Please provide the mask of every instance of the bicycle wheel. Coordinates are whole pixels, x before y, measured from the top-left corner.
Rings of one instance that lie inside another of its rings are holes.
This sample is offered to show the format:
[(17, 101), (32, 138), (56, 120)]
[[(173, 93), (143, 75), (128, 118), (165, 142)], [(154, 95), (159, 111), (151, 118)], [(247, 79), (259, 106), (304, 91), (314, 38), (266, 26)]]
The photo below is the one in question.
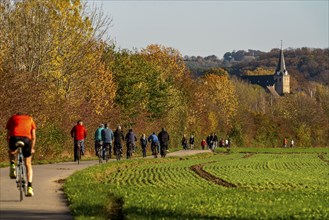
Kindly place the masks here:
[(130, 144), (127, 144), (127, 159), (130, 159), (132, 154), (132, 144), (128, 143)]
[(24, 200), (23, 199), (23, 186), (22, 171), (23, 173), (22, 168), (20, 160), (19, 163), (17, 165), (16, 171), (17, 177), (18, 191), (19, 189), (20, 201)]
[(25, 163), (22, 163), (22, 185), (23, 193), (26, 197), (27, 193), (27, 178), (26, 174), (27, 174)]
[(116, 149), (116, 159), (119, 160), (121, 159), (121, 149), (117, 148)]
[(100, 146), (98, 146), (98, 154), (99, 164), (102, 163), (102, 147)]
[(161, 147), (161, 157), (164, 157), (162, 158), (166, 157), (166, 148), (165, 147)]

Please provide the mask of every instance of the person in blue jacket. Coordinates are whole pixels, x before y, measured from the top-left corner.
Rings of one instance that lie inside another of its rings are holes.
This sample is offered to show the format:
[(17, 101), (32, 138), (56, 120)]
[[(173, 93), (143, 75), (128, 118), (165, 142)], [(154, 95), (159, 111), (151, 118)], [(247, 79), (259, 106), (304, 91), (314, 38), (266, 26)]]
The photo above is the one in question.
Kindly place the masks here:
[(114, 138), (114, 134), (112, 130), (110, 128), (108, 123), (106, 123), (104, 128), (101, 133), (103, 144), (103, 153), (102, 155), (104, 160), (107, 158), (105, 158), (107, 150), (108, 148), (109, 156), (110, 159), (112, 155), (112, 143)]
[(159, 142), (158, 138), (155, 133), (154, 131), (153, 134), (150, 135), (148, 139), (149, 142), (151, 142), (151, 144), (152, 156), (153, 154), (155, 158), (157, 158), (158, 150)]

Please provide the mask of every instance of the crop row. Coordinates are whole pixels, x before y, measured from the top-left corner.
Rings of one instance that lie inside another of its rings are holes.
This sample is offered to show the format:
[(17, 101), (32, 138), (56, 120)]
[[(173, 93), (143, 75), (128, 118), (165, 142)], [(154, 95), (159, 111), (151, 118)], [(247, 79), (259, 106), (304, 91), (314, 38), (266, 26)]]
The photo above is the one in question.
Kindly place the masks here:
[(243, 159), (228, 161), (220, 160), (215, 163), (212, 163), (204, 166), (204, 170), (216, 176), (218, 176), (241, 187), (257, 189), (293, 190), (296, 189), (310, 188), (320, 190), (326, 190), (329, 183), (329, 179), (325, 178), (328, 174), (328, 165), (319, 159), (316, 154), (291, 154), (287, 155), (267, 154), (256, 154), (251, 157)]
[[(108, 210), (112, 202), (111, 198), (119, 198), (122, 203), (121, 207), (126, 217), (133, 219), (139, 218), (148, 219), (161, 218), (165, 219), (210, 218), (243, 218), (247, 219), (254, 218), (301, 218), (323, 219), (328, 218), (329, 208), (328, 190), (325, 190), (323, 184), (327, 184), (328, 166), (315, 155), (310, 155), (300, 158), (296, 155), (257, 155), (246, 158), (241, 154), (234, 154), (228, 155), (220, 154), (212, 156), (207, 155), (195, 157), (121, 161), (93, 167), (77, 173), (68, 180), (65, 188), (71, 203), (71, 209), (79, 215), (86, 215), (86, 210), (79, 209), (79, 207), (95, 207), (88, 212), (98, 213), (97, 207), (105, 206), (100, 210)], [(224, 179), (238, 184), (238, 188), (226, 188), (207, 181), (188, 168), (197, 164), (202, 164), (205, 170)], [(285, 190), (285, 188), (299, 183), (303, 183), (302, 187), (298, 187), (293, 190)], [(306, 172), (313, 169), (313, 173), (307, 181)], [(296, 173), (294, 178), (287, 178), (290, 174), (284, 173)], [(273, 189), (273, 185), (282, 184), (277, 188)], [(268, 182), (268, 191), (264, 182)], [(304, 188), (306, 181), (309, 188)], [(280, 175), (286, 176), (281, 178)]]

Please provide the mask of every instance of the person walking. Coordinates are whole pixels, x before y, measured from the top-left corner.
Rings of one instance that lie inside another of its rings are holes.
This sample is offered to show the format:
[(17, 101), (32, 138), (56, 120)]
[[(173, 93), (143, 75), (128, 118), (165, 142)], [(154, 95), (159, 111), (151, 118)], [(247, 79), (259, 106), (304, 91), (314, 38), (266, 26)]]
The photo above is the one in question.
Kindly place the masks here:
[(283, 147), (286, 148), (287, 146), (287, 138), (284, 138), (283, 143)]
[(213, 149), (216, 149), (218, 146), (218, 136), (215, 134), (214, 133), (213, 140)]
[(8, 146), (9, 150), (8, 149), (10, 164), (10, 178), (16, 178), (16, 173), (15, 160), (17, 152), (17, 148), (16, 143), (21, 140), (24, 144), (24, 146), (22, 150), (25, 161), (27, 172), (27, 177), (28, 183), (27, 188), (27, 192), (26, 196), (34, 196), (32, 185), (33, 176), (32, 161), (32, 156), (35, 152), (36, 134), (36, 125), (32, 117), (28, 115), (20, 113), (18, 113), (10, 117), (6, 125)]
[(209, 134), (206, 139), (206, 144), (207, 142), (208, 149), (211, 149), (211, 135)]
[(160, 144), (160, 153), (162, 157), (165, 157), (166, 153), (168, 150), (168, 143), (170, 139), (169, 140), (169, 135), (167, 131), (166, 131), (163, 127), (161, 131), (158, 135), (158, 137)]
[(142, 154), (143, 158), (146, 157), (146, 149), (148, 141), (147, 142), (146, 136), (144, 133), (140, 139), (140, 143), (142, 150)]
[(79, 120), (76, 125), (72, 128), (70, 134), (71, 132), (71, 137), (74, 138), (74, 161), (78, 160), (77, 159), (77, 151), (78, 145), (80, 142), (81, 150), (81, 155), (84, 155), (84, 145), (85, 139), (87, 136), (87, 131), (83, 124), (82, 120)]
[(110, 129), (109, 124), (110, 123), (106, 123), (104, 128), (101, 133), (102, 138), (103, 146), (102, 152), (103, 160), (107, 159), (105, 158), (107, 150), (108, 149), (109, 154), (109, 158), (111, 158), (112, 150), (112, 143), (114, 138), (114, 134), (112, 130)]
[(188, 149), (188, 145), (187, 142), (188, 144), (187, 139), (185, 134), (184, 134), (181, 141), (183, 149), (186, 150)]
[(195, 142), (194, 136), (192, 133), (189, 139), (190, 149), (194, 149), (194, 140)]
[(207, 145), (207, 143), (205, 139), (204, 138), (201, 142), (202, 151), (203, 150), (204, 150)]

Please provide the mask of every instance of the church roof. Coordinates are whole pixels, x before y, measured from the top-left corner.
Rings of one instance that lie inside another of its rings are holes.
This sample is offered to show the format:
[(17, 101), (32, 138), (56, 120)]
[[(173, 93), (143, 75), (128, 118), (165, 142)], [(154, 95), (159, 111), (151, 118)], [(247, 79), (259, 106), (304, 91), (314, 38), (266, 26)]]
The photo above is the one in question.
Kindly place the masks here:
[(271, 86), (275, 84), (274, 76), (272, 75), (245, 75), (241, 77), (246, 80), (247, 80), (252, 84), (257, 84), (265, 88), (268, 86)]
[(282, 40), (281, 43), (281, 49), (280, 53), (279, 60), (275, 73), (275, 74), (280, 75), (287, 75), (288, 73), (286, 69), (284, 57), (282, 46)]

